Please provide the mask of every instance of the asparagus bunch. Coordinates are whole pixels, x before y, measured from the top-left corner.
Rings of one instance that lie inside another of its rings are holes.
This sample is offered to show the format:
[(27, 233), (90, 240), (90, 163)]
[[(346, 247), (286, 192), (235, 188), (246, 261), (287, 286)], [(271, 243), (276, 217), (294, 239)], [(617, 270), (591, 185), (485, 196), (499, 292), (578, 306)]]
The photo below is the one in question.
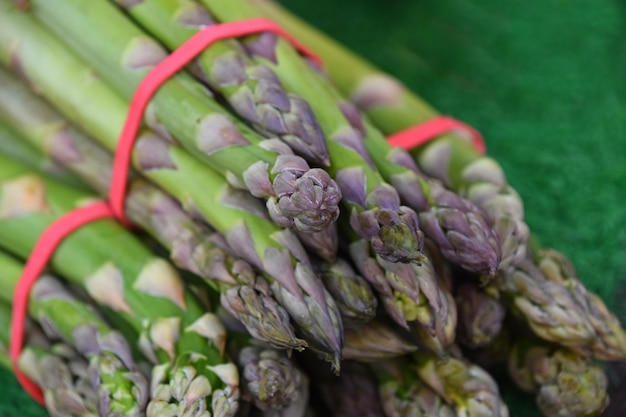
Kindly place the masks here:
[[(417, 197), (413, 189), (401, 186), (403, 182), (392, 181), (397, 189), (406, 190), (402, 195), (415, 202), (413, 207), (421, 210), (420, 215), (426, 220), (426, 228), (442, 249), (442, 253), (471, 270), (494, 273), (500, 256), (496, 238), (478, 210), (422, 175), (418, 177), (416, 167), (411, 170), (398, 161), (404, 158), (396, 152), (396, 160), (378, 160), (376, 156), (389, 153), (385, 140), (372, 125), (360, 117), (357, 111), (341, 101), (338, 95), (300, 60), (286, 43), (273, 38), (268, 42), (260, 39), (254, 42), (246, 42), (245, 46), (253, 59), (259, 64), (272, 69), (288, 90), (309, 100), (329, 140), (331, 162), (330, 171), (341, 169), (348, 159), (345, 148), (338, 146), (334, 137), (342, 132), (351, 132), (351, 146), (362, 158), (359, 166), (373, 166), (370, 154), (383, 174), (393, 172), (390, 176), (407, 177), (417, 186), (422, 197)], [(444, 330), (433, 328), (444, 325), (449, 317), (446, 297), (438, 292), (432, 278), (428, 278), (429, 268), (417, 264), (401, 273), (394, 271), (374, 276), (363, 266), (365, 246), (359, 243), (360, 250), (352, 250), (352, 257), (362, 274), (372, 283), (383, 299), (385, 306), (400, 325), (407, 326), (407, 321), (414, 321), (416, 312), (411, 310), (425, 309), (419, 305), (428, 304), (431, 311), (422, 313), (420, 327), (424, 326), (432, 338), (438, 339), (433, 344), (439, 353), (452, 342)], [(184, 30), (176, 23), (176, 12), (183, 9), (190, 14), (195, 13), (199, 20), (208, 13), (195, 2), (161, 1), (157, 2), (147, 1), (139, 5), (127, 5), (129, 13), (172, 48), (178, 47), (190, 34), (184, 35)], [(209, 5), (219, 18), (229, 20), (246, 17), (244, 10), (235, 2), (229, 5), (219, 2)], [(389, 273), (402, 277), (402, 288), (390, 279), (391, 287), (384, 279)], [(211, 53), (207, 51), (207, 60), (200, 58), (198, 62), (209, 66), (212, 58)], [(407, 300), (404, 307), (397, 306), (398, 293)], [(427, 280), (422, 290), (423, 296), (415, 283)], [(387, 261), (381, 268), (388, 271), (391, 264)], [(368, 147), (369, 155), (365, 149), (368, 143), (374, 143), (378, 147)], [(176, 32), (181, 34), (177, 42), (171, 34)], [(348, 188), (352, 190), (362, 188), (351, 184)], [(340, 139), (339, 143), (346, 146), (345, 139)], [(360, 240), (356, 234), (353, 241)], [(435, 317), (439, 311), (442, 318)], [(377, 259), (379, 264), (386, 260)], [(432, 205), (438, 206), (431, 210)]]
[[(367, 114), (362, 115), (324, 77), (320, 69), (300, 57), (286, 41), (269, 34), (219, 42), (205, 50), (186, 70), (169, 79), (152, 100), (135, 150), (126, 209), (130, 219), (164, 246), (187, 280), (138, 240), (109, 221), (86, 226), (62, 244), (51, 267), (82, 287), (100, 304), (112, 327), (90, 312), (57, 317), (58, 312), (79, 311), (75, 300), (44, 278), (33, 294), (31, 309), (47, 331), (68, 342), (78, 342), (75, 333), (87, 319), (95, 328), (85, 340), (98, 342), (117, 332), (152, 363), (148, 415), (234, 415), (238, 406), (238, 371), (225, 353), (226, 331), (214, 311), (217, 295), (225, 311), (237, 320), (237, 329), (276, 347), (296, 350), (309, 347), (339, 370), (340, 359), (348, 359), (339, 378), (315, 361), (303, 374), (285, 354), (249, 341), (233, 355), (242, 375), (243, 414), (271, 416), (304, 416), (318, 397), (332, 404), (330, 414), (415, 415), (508, 416), (493, 378), (458, 354), (454, 339), (472, 348), (495, 349), (502, 338), (502, 318), (523, 319), (536, 334), (553, 343), (547, 347), (515, 350), (511, 360), (523, 388), (539, 392), (540, 406), (548, 417), (558, 412), (593, 415), (606, 405), (606, 380), (589, 358), (623, 359), (626, 334), (600, 299), (583, 288), (568, 260), (556, 252), (535, 250), (530, 259), (521, 203), (495, 162), (481, 156), (461, 138), (447, 134), (411, 154), (390, 147), (382, 136), (434, 115), (396, 86), (383, 92), (390, 80), (370, 76), (373, 70), (331, 46), (323, 50), (334, 83)], [(22, 138), (104, 196), (110, 184), (111, 156), (134, 90), (147, 72), (167, 54), (157, 41), (174, 50), (204, 25), (268, 13), (299, 37), (289, 17), (265, 2), (196, 0), (90, 1), (31, 1), (29, 13), (18, 12), (10, 0), (0, 0), (0, 62), (29, 83), (50, 105), (36, 98), (7, 74), (0, 74), (0, 143), (16, 144)], [(0, 155), (0, 246), (25, 258), (38, 235), (55, 217), (93, 197), (64, 188)], [(146, 392), (128, 383), (129, 353), (95, 343), (79, 343), (68, 359), (82, 353), (102, 376), (94, 387), (104, 408), (133, 414)], [(369, 363), (405, 355), (402, 373), (388, 363), (375, 365), (379, 380), (351, 359)], [(489, 281), (486, 289), (450, 278), (461, 269)], [(354, 81), (335, 68), (336, 62), (355, 63)], [(575, 373), (585, 376), (579, 385), (569, 382)], [(4, 152), (30, 155), (10, 145)], [(346, 209), (339, 220), (338, 203), (341, 198)], [(314, 388), (312, 401), (308, 399), (309, 381)], [(118, 358), (106, 369), (97, 365)], [(36, 157), (34, 167), (47, 168)]]
[[(246, 192), (235, 190), (229, 186), (225, 178), (211, 170), (177, 146), (163, 140), (153, 132), (148, 131), (141, 134), (134, 152), (133, 165), (139, 172), (174, 196), (188, 213), (208, 220), (223, 236), (234, 254), (241, 257), (260, 270), (271, 285), (273, 296), (295, 321), (299, 336), (305, 339), (310, 346), (338, 366), (342, 342), (342, 324), (334, 301), (312, 269), (308, 256), (293, 233), (274, 225), (259, 202)], [(0, 62), (19, 70), (33, 85), (66, 116), (108, 148), (114, 149), (128, 106), (104, 84), (93, 77), (85, 78), (83, 74), (93, 74), (93, 70), (69, 53), (50, 33), (46, 31), (31, 17), (16, 10), (12, 4), (3, 1), (0, 16)], [(93, 102), (94, 97), (98, 97), (98, 106), (84, 104)], [(273, 142), (276, 149), (284, 149)]]
[[(191, 293), (184, 288), (182, 280), (174, 268), (164, 260), (155, 256), (133, 236), (112, 221), (103, 220), (89, 224), (66, 238), (52, 257), (51, 266), (60, 274), (85, 288), (88, 294), (110, 314), (122, 321), (131, 329), (134, 343), (155, 366), (152, 373), (151, 400), (147, 412), (155, 415), (194, 408), (218, 415), (234, 415), (239, 394), (237, 368), (224, 357), (225, 330), (216, 315), (204, 311)], [(57, 218), (68, 211), (92, 201), (93, 197), (67, 188), (46, 179), (10, 160), (0, 156), (0, 245), (18, 256), (27, 257), (42, 232)]]

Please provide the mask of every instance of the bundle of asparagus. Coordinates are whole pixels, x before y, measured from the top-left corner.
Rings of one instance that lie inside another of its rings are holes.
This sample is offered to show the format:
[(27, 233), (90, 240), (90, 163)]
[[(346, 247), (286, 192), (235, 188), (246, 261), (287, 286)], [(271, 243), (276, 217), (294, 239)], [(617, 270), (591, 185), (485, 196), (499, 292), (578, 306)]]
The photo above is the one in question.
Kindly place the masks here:
[[(47, 410), (53, 415), (222, 416), (247, 415), (281, 416), (330, 415), (505, 417), (509, 412), (492, 375), (469, 360), (477, 351), (506, 347), (513, 379), (522, 389), (538, 392), (537, 401), (544, 415), (598, 416), (608, 403), (606, 376), (594, 360), (626, 360), (626, 333), (599, 297), (585, 289), (565, 255), (530, 244), (521, 201), (494, 160), (480, 154), (463, 138), (448, 133), (411, 152), (391, 147), (384, 137), (432, 117), (434, 112), (400, 85), (270, 2), (195, 0), (31, 0), (21, 9), (12, 0), (0, 0), (0, 205), (0, 248), (25, 261), (44, 230), (58, 217), (109, 192), (114, 150), (134, 93), (143, 76), (201, 29), (223, 22), (266, 16), (275, 20), (323, 57), (326, 73), (276, 34), (264, 33), (216, 42), (163, 84), (150, 103), (134, 150), (125, 211), (136, 229), (126, 230), (111, 219), (90, 223), (67, 237), (54, 253), (49, 267), (59, 278), (41, 276), (30, 296), (29, 313), (45, 334), (43, 344), (28, 340), (18, 365), (44, 390)], [(8, 305), (21, 272), (20, 261), (0, 252), (0, 297)], [(527, 330), (512, 348), (502, 341), (510, 323)], [(8, 306), (3, 307), (0, 320), (8, 324)], [(580, 384), (570, 383), (575, 373), (585, 376)]]

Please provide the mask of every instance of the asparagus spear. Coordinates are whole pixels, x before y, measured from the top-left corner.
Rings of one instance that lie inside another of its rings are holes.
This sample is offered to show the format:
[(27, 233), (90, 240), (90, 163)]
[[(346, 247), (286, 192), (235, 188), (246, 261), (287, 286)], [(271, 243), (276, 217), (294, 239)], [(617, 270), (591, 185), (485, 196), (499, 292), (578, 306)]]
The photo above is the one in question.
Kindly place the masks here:
[(496, 383), (490, 375), (478, 366), (469, 362), (462, 358), (458, 351), (446, 359), (437, 359), (423, 352), (415, 352), (413, 356), (417, 365), (417, 371), (422, 380), (448, 403), (454, 407), (458, 416), (480, 416), (509, 417), (508, 408), (500, 397), (499, 391)]
[(418, 164), (425, 173), (444, 182), (445, 185), (482, 208), (485, 212), (502, 244), (502, 259), (499, 265), (499, 269), (505, 270), (522, 261), (526, 255), (526, 245), (529, 238), (529, 228), (524, 219), (524, 212), (523, 203), (520, 196), (507, 182), (504, 172), (498, 163), (490, 157), (479, 154), (474, 147), (461, 138), (450, 135), (444, 135), (425, 146), (416, 157)]
[(528, 259), (510, 269), (507, 274), (500, 271), (500, 275), (491, 287), (490, 291), (500, 295), (506, 306), (525, 321), (529, 325), (536, 335), (545, 340), (573, 348), (581, 348), (590, 346), (596, 334), (591, 324), (588, 311), (580, 305), (568, 288), (557, 281), (548, 280), (532, 260)]
[[(90, 296), (112, 315), (127, 321), (143, 354), (156, 365), (152, 374), (151, 400), (147, 411), (156, 415), (171, 410), (194, 408), (213, 411), (214, 415), (230, 416), (236, 412), (238, 397), (238, 378), (235, 365), (227, 361), (222, 352), (225, 339), (225, 330), (216, 315), (204, 311), (194, 297), (184, 289), (181, 278), (172, 266), (164, 260), (155, 256), (133, 236), (113, 221), (103, 220), (86, 225), (66, 238), (56, 250), (50, 265), (63, 276), (84, 287)], [(52, 222), (68, 211), (92, 201), (93, 197), (62, 186), (44, 178), (8, 159), (0, 156), (0, 246), (20, 256), (27, 257), (40, 235)]]
[[(289, 145), (296, 153), (312, 163), (328, 165), (328, 152), (322, 132), (308, 103), (300, 97), (288, 94), (272, 71), (265, 66), (254, 63), (246, 54), (235, 39), (217, 41), (207, 48), (195, 61), (193, 65), (194, 72), (214, 90), (224, 96), (236, 113), (247, 121), (260, 133), (269, 137), (278, 137)], [(144, 28), (171, 50), (176, 49), (202, 28), (216, 23), (211, 15), (199, 4), (189, 0), (150, 0), (137, 3), (120, 0), (112, 0), (121, 6)]]
[[(208, 284), (220, 292), (224, 306), (237, 305), (242, 308), (229, 310), (261, 340), (281, 347), (301, 349), (307, 344), (295, 336), (287, 312), (272, 299), (269, 291), (259, 290), (258, 280), (251, 266), (244, 261), (234, 258), (214, 242), (214, 232), (203, 223), (195, 220), (182, 210), (176, 201), (158, 188), (140, 178), (134, 178), (125, 200), (126, 213), (132, 223), (141, 227), (148, 232), (170, 251), (170, 257), (178, 266), (206, 279)], [(0, 120), (9, 124), (29, 141), (80, 177), (102, 195), (106, 195), (110, 186), (113, 157), (72, 126), (44, 102), (32, 94), (11, 75), (0, 69)], [(247, 303), (239, 303), (238, 294), (245, 294)], [(238, 284), (237, 290), (228, 290)]]
[[(33, 287), (29, 303), (29, 313), (39, 323), (50, 338), (61, 339), (89, 361), (89, 370), (98, 399), (98, 408), (103, 414), (110, 415), (120, 414), (131, 416), (143, 416), (148, 402), (148, 382), (133, 359), (133, 352), (123, 335), (111, 329), (91, 307), (79, 301), (52, 276), (41, 276)], [(0, 251), (0, 298), (7, 303), (12, 303), (11, 296), (14, 292), (23, 268), (18, 261)]]
[(374, 365), (374, 369), (379, 385), (379, 393), (386, 417), (454, 417), (456, 413), (440, 396), (431, 389), (418, 377), (414, 364), (396, 360), (397, 361), (387, 361)]
[[(328, 137), (341, 126), (345, 129), (353, 128), (369, 155), (364, 159), (373, 161), (383, 177), (395, 187), (404, 203), (418, 212), (421, 229), (441, 247), (444, 255), (451, 261), (471, 271), (493, 275), (500, 260), (500, 249), (498, 240), (485, 219), (483, 211), (471, 203), (444, 189), (442, 185), (429, 179), (420, 172), (409, 154), (399, 149), (392, 148), (379, 131), (349, 103), (345, 102), (339, 93), (315, 71), (299, 58), (290, 46), (273, 35), (265, 34), (247, 45), (250, 52), (257, 61), (272, 68), (290, 91), (299, 94), (310, 102)], [(228, 2), (203, 0), (221, 20), (235, 20), (256, 16), (246, 9), (246, 0), (235, 0)]]
[[(239, 9), (257, 17), (266, 17), (273, 20), (319, 55), (334, 84), (362, 110), (384, 134), (390, 135), (429, 120), (439, 115), (437, 111), (402, 85), (399, 81), (386, 74), (284, 9), (276, 2), (264, 0), (238, 2)], [(414, 151), (419, 166), (427, 175), (440, 179), (444, 184), (484, 209), (501, 242), (502, 252), (501, 268), (505, 269), (526, 258), (525, 245), (529, 237), (529, 230), (524, 221), (523, 204), (519, 195), (507, 182), (503, 170), (494, 159), (482, 155), (461, 135), (453, 133), (445, 135)], [(231, 1), (222, 3), (230, 5)]]
[[(30, 379), (38, 384), (43, 391), (46, 409), (52, 417), (96, 417), (100, 415), (98, 411), (98, 396), (91, 383), (89, 372), (89, 363), (68, 345), (59, 342), (54, 343), (45, 336), (40, 328), (28, 319), (27, 333), (25, 339), (25, 345), (17, 362), (18, 368)], [(0, 365), (13, 371), (13, 365), (9, 357), (8, 351), (11, 314), (10, 306), (2, 301), (0, 305)]]
[[(276, 412), (296, 404), (306, 405), (307, 401), (302, 401), (302, 387), (308, 387), (307, 376), (282, 352), (276, 350), (248, 344), (249, 345), (241, 349), (238, 355), (238, 361), (245, 389), (242, 397), (251, 402), (258, 408), (265, 411)], [(296, 414), (302, 415), (304, 413), (300, 412)], [(308, 398), (308, 392), (305, 396)]]
[(447, 349), (454, 341), (456, 322), (456, 310), (452, 296), (448, 291), (438, 285), (436, 273), (428, 258), (423, 256), (419, 262), (401, 263), (389, 262), (372, 253), (367, 243), (363, 240), (354, 240), (349, 246), (351, 257), (357, 269), (377, 293), (383, 306), (389, 315), (397, 324), (415, 333), (420, 339), (420, 343), (439, 355), (443, 355)]
[(607, 392), (608, 381), (603, 369), (592, 361), (569, 350), (526, 339), (515, 344), (510, 354), (509, 361), (509, 374), (520, 389), (537, 394), (536, 401), (545, 417), (588, 417), (599, 416), (609, 403)]
[[(135, 149), (133, 162), (136, 169), (176, 198), (188, 213), (207, 219), (225, 238), (230, 248), (239, 256), (261, 271), (271, 284), (273, 294), (278, 303), (287, 310), (297, 326), (299, 334), (315, 349), (338, 365), (342, 342), (342, 327), (335, 303), (311, 268), (307, 255), (291, 231), (278, 228), (269, 221), (262, 206), (246, 192), (232, 190), (224, 178), (170, 143), (165, 142), (152, 132), (142, 134)], [(37, 89), (62, 112), (109, 149), (114, 148), (128, 108), (117, 96), (93, 75), (94, 71), (75, 58), (48, 32), (44, 30), (28, 15), (1, 0), (4, 13), (0, 13), (0, 61), (20, 70)], [(98, 106), (93, 106), (94, 98), (98, 98)]]
[(460, 343), (471, 348), (478, 348), (491, 344), (501, 331), (506, 312), (504, 305), (495, 297), (491, 296), (481, 289), (473, 282), (467, 282), (457, 286), (455, 298), (459, 317), (457, 330)]
[(536, 261), (539, 268), (548, 281), (566, 288), (583, 308), (594, 332), (594, 336), (591, 340), (591, 344), (582, 350), (589, 350), (597, 359), (614, 361), (626, 359), (626, 333), (619, 321), (608, 309), (602, 299), (595, 294), (588, 291), (581, 282), (571, 261), (563, 254), (553, 249), (541, 249), (536, 251)]
[[(184, 73), (178, 73), (163, 83), (153, 98), (146, 123), (153, 128), (157, 126), (170, 137), (175, 137), (186, 150), (219, 172), (237, 186), (249, 190), (254, 196), (266, 199), (268, 211), (275, 222), (284, 227), (293, 227), (306, 232), (321, 231), (335, 221), (339, 213), (337, 206), (341, 198), (338, 186), (323, 169), (311, 169), (304, 159), (289, 153), (277, 153), (259, 136), (243, 124), (230, 117), (227, 111), (214, 100), (201, 85)], [(84, 59), (98, 69), (98, 74), (126, 99), (130, 100), (144, 76), (167, 55), (165, 50), (130, 21), (113, 5), (104, 0), (90, 1), (87, 7), (81, 0), (45, 1), (33, 0), (31, 12), (60, 38), (65, 41)], [(110, 34), (112, 26), (116, 35)]]
[(40, 153), (36, 152), (32, 146), (25, 141), (21, 140), (16, 133), (4, 125), (0, 123), (0, 152), (24, 164), (39, 170), (56, 179), (56, 180), (77, 188), (86, 188), (84, 184), (51, 159)]

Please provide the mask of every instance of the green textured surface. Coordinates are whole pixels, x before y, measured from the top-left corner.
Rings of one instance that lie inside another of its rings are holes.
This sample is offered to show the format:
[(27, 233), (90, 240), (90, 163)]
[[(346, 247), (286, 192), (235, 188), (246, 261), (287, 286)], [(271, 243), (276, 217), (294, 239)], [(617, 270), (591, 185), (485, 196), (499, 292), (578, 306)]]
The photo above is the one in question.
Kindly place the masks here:
[[(474, 125), (485, 135), (489, 151), (504, 167), (510, 181), (525, 200), (528, 223), (544, 245), (556, 247), (571, 257), (587, 286), (600, 294), (611, 308), (626, 322), (626, 118), (625, 92), (626, 56), (624, 49), (626, 34), (624, 5), (616, 0), (545, 0), (530, 2), (510, 0), (316, 0), (283, 0), (285, 5), (403, 81), (442, 111)], [(27, 398), (7, 372), (0, 370), (0, 416), (44, 416), (40, 408)], [(533, 400), (507, 389), (506, 396), (512, 407), (511, 417), (539, 417), (539, 412), (529, 404)], [(619, 405), (626, 403), (626, 389), (622, 384), (621, 395), (613, 395), (611, 416), (626, 416), (626, 411)]]

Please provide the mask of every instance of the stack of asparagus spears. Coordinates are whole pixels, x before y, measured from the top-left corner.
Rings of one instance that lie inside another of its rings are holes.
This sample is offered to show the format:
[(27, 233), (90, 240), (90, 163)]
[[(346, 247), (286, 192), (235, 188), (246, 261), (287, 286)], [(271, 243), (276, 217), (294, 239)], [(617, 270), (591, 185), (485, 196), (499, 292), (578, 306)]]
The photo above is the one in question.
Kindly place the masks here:
[(495, 380), (484, 368), (506, 362), (513, 382), (533, 394), (545, 416), (598, 416), (608, 404), (607, 379), (598, 361), (626, 360), (626, 333), (600, 298), (583, 287), (570, 261), (556, 250), (539, 247), (525, 223), (522, 203), (496, 161), (477, 152), (463, 136), (447, 133), (410, 152), (391, 147), (384, 137), (437, 116), (434, 110), (394, 81), (270, 2), (245, 0), (31, 0), (27, 2), (0, 1), (0, 231), (0, 358), (6, 367), (11, 297), (25, 261), (42, 232), (60, 216), (107, 194), (111, 182), (113, 154), (136, 87), (153, 67), (205, 26), (257, 17), (270, 17), (323, 57), (324, 69), (297, 52), (290, 43), (270, 32), (216, 42), (162, 85), (149, 106), (134, 151), (125, 210), (136, 229), (127, 230), (111, 219), (88, 224), (62, 241), (49, 264), (51, 273), (40, 278), (30, 296), (27, 342), (19, 362), (20, 369), (43, 388), (48, 412), (55, 416), (311, 416), (315, 415), (428, 416), (509, 416)]

